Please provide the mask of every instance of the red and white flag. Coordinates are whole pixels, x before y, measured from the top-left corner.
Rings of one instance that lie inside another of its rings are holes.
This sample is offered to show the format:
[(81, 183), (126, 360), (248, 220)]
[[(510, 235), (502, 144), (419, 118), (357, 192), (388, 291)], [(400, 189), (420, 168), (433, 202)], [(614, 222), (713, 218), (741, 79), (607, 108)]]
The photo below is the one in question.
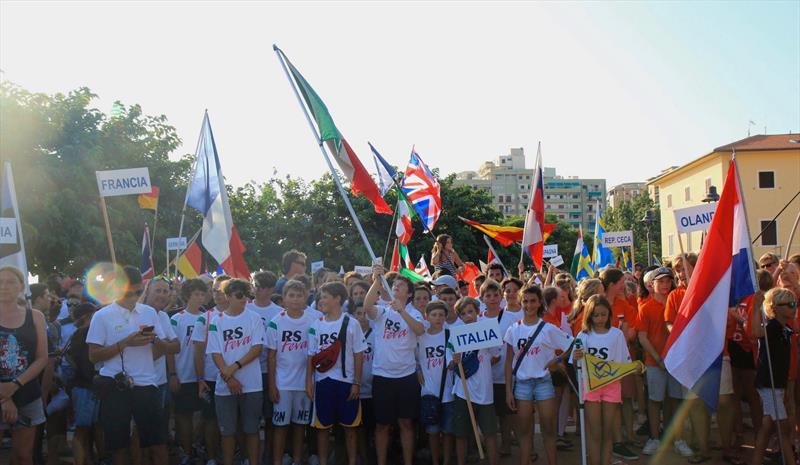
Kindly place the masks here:
[(531, 187), (531, 197), (525, 220), (522, 244), (523, 251), (529, 255), (537, 269), (541, 270), (543, 258), (543, 247), (545, 239), (545, 212), (543, 186), (542, 171), (541, 142), (539, 143), (534, 171), (534, 178)]

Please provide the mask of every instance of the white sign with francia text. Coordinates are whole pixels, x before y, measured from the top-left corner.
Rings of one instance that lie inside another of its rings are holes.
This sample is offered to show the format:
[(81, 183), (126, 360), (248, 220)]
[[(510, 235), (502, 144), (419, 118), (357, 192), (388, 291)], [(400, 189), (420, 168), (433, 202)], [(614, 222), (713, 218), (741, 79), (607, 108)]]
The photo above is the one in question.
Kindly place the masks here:
[(700, 231), (707, 230), (710, 226), (716, 207), (716, 203), (707, 203), (697, 206), (674, 210), (677, 229), (679, 233), (689, 233), (695, 231)]
[(0, 244), (17, 244), (17, 224), (15, 218), (0, 218)]
[(498, 323), (497, 318), (486, 318), (473, 323), (455, 326), (450, 328), (450, 342), (454, 348), (454, 352), (458, 353), (485, 348), (501, 346), (503, 342)]
[(137, 194), (146, 194), (152, 191), (148, 167), (143, 168), (137, 168), (103, 171), (97, 171), (96, 174), (99, 192), (102, 197), (119, 196)]

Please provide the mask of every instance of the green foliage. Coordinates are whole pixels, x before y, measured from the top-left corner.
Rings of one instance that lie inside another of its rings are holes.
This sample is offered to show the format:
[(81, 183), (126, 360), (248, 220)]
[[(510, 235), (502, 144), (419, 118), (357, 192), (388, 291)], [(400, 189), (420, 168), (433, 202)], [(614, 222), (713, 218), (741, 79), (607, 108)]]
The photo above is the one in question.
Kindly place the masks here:
[(647, 253), (647, 236), (648, 226), (642, 220), (647, 210), (652, 210), (654, 221), (649, 227), (651, 254), (661, 258), (660, 217), (659, 211), (652, 200), (645, 192), (629, 201), (624, 201), (615, 209), (610, 207), (604, 214), (604, 219), (607, 231), (632, 230), (634, 235), (635, 257), (636, 263), (644, 265), (648, 264)]

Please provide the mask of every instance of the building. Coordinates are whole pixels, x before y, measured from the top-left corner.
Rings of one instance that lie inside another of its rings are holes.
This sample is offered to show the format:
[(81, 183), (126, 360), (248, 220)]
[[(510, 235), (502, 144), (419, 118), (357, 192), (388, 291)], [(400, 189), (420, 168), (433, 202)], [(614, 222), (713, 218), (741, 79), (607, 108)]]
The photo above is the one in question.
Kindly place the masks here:
[(644, 182), (633, 182), (627, 183), (620, 184), (610, 189), (607, 196), (607, 205), (611, 208), (617, 208), (624, 201), (630, 202), (633, 198), (638, 196), (644, 192), (647, 192), (647, 184)]
[(648, 181), (648, 192), (660, 206), (662, 251), (665, 256), (672, 256), (680, 252), (681, 244), (686, 252), (696, 252), (700, 249), (702, 233), (696, 232), (678, 237), (673, 210), (701, 204), (706, 197), (710, 187), (714, 187), (720, 195), (732, 154), (735, 148), (751, 239), (755, 239), (763, 229), (763, 234), (753, 245), (754, 259), (766, 252), (772, 252), (781, 256), (787, 244), (790, 231), (800, 207), (800, 198), (796, 199), (773, 224), (769, 223), (800, 189), (800, 135), (794, 134), (756, 135), (720, 147), (682, 166), (669, 169)]
[[(526, 168), (524, 152), (523, 148), (512, 148), (508, 155), (499, 156), (495, 161), (484, 162), (477, 171), (457, 172), (455, 184), (484, 189), (492, 195), (493, 206), (506, 216), (517, 215), (524, 215), (530, 202), (530, 193), (533, 174), (533, 169)], [(560, 220), (577, 227), (582, 224), (585, 230), (593, 230), (597, 205), (604, 209), (606, 205), (606, 179), (582, 179), (575, 177), (562, 177), (557, 175), (554, 168), (544, 167), (543, 172), (543, 181), (546, 213), (552, 214)]]

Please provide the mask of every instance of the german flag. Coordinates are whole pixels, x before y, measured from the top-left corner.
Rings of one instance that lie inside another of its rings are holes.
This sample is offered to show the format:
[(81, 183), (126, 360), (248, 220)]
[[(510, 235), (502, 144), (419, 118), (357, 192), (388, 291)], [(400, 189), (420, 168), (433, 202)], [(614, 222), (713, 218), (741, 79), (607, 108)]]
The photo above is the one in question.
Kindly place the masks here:
[(140, 194), (138, 197), (138, 203), (141, 209), (146, 209), (157, 210), (158, 201), (160, 192), (160, 190), (157, 186), (153, 185), (150, 193), (144, 194)]
[(194, 278), (200, 275), (199, 271), (201, 268), (202, 252), (197, 241), (193, 241), (181, 254), (177, 266), (179, 272), (187, 279)]

